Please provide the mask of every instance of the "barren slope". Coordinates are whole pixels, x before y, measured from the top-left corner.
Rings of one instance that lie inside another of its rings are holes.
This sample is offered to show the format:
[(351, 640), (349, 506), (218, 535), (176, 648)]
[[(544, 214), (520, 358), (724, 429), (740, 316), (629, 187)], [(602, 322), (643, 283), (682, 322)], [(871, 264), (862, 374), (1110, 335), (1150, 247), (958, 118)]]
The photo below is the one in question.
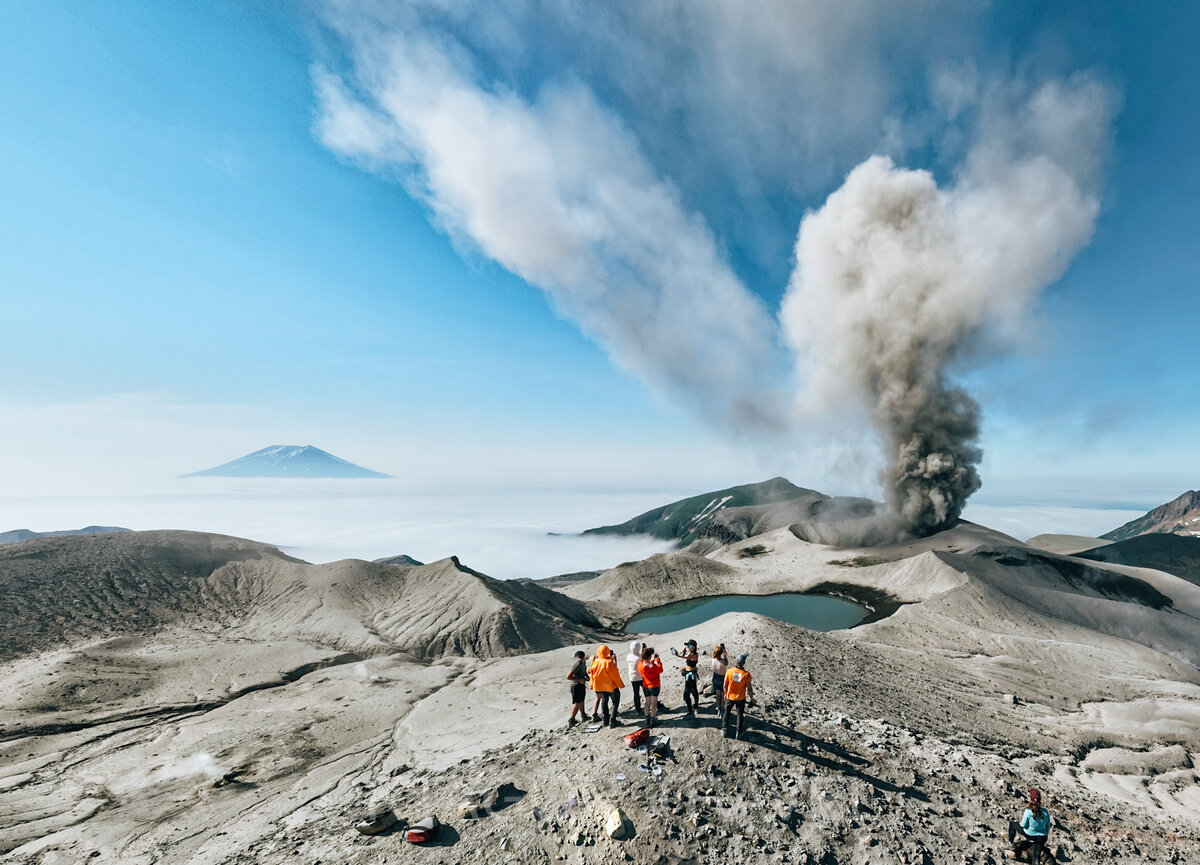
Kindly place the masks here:
[[(204, 603), (242, 617), (202, 631), (181, 618), (146, 638), (76, 645), (0, 665), (5, 727), (0, 741), (0, 847), (17, 863), (249, 863), (424, 861), (443, 863), (675, 863), (716, 861), (820, 863), (990, 863), (999, 859), (1006, 820), (1019, 812), (1021, 790), (1039, 785), (1060, 824), (1053, 838), (1065, 861), (1200, 861), (1200, 676), (1189, 655), (1200, 642), (1200, 588), (1163, 572), (1048, 555), (966, 522), (934, 537), (886, 548), (840, 550), (804, 542), (785, 528), (746, 539), (705, 557), (662, 555), (569, 587), (575, 601), (528, 584), (497, 584), (451, 559), (418, 569), (345, 562), (316, 567), (274, 558), (225, 564), (207, 577)], [(661, 639), (666, 646), (690, 637), (749, 653), (759, 701), (744, 742), (721, 739), (708, 702), (696, 721), (683, 717), (677, 671), (664, 676), (664, 724), (675, 752), (658, 777), (642, 772), (616, 731), (565, 731), (565, 675), (575, 646), (512, 656), (508, 641), (565, 640), (580, 621), (581, 599), (609, 620), (695, 594), (796, 591), (834, 583), (870, 588), (906, 602), (893, 616), (852, 631), (817, 634), (760, 616), (733, 613)], [(352, 824), (381, 803), (409, 820), (434, 812), (448, 825), (438, 846), (414, 850), (396, 832), (367, 839)], [(467, 792), (507, 782), (516, 800), (479, 820), (460, 820), (453, 809)], [(91, 670), (132, 691), (105, 708), (88, 693)], [(614, 805), (628, 817), (630, 838), (610, 841), (601, 824)], [(41, 681), (66, 682), (77, 671), (76, 688), (25, 701)], [(53, 716), (77, 721), (56, 729)]]

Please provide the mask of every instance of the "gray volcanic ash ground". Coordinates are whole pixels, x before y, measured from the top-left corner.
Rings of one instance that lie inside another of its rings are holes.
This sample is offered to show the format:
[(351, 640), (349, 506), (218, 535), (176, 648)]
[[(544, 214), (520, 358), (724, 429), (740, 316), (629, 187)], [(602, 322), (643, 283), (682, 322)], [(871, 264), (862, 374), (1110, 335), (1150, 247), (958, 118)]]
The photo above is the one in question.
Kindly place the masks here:
[[(846, 551), (803, 540), (793, 529), (744, 512), (721, 526), (748, 535), (720, 544), (704, 538), (683, 550), (552, 585), (491, 580), (453, 557), (425, 565), (345, 561), (313, 566), (257, 542), (188, 532), (143, 532), (36, 539), (0, 547), (0, 595), (5, 611), (0, 672), (0, 856), (14, 863), (365, 863), (406, 859), (434, 862), (596, 862), (986, 863), (1000, 860), (1005, 825), (1021, 811), (1023, 790), (1038, 785), (1058, 823), (1051, 845), (1063, 862), (1200, 862), (1200, 586), (1160, 569), (1060, 555), (969, 523), (908, 543)], [(750, 613), (727, 614), (685, 632), (653, 637), (660, 650), (688, 638), (749, 652), (759, 699), (743, 741), (721, 739), (707, 695), (697, 720), (684, 717), (678, 674), (667, 664), (662, 732), (670, 735), (673, 754), (658, 777), (641, 771), (619, 736), (632, 729), (568, 730), (565, 676), (573, 650), (607, 642), (625, 654), (624, 621), (646, 607), (704, 595), (801, 591), (832, 586), (847, 594), (889, 601), (890, 615), (854, 629), (821, 634)], [(436, 845), (417, 851), (396, 831), (364, 837), (354, 823), (381, 806), (410, 821), (434, 812), (448, 825)], [(503, 785), (505, 807), (465, 820), (455, 810), (469, 793)], [(625, 814), (625, 839), (610, 839), (603, 824), (614, 807)]]

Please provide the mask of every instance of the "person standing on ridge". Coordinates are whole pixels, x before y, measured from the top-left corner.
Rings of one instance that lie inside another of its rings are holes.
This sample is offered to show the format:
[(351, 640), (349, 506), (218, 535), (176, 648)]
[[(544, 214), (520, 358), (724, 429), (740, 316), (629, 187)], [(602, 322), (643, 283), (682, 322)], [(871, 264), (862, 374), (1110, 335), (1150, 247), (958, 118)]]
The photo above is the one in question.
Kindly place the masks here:
[(685, 664), (681, 672), (684, 683), (684, 700), (688, 716), (693, 718), (699, 707), (698, 677), (699, 673), (698, 666), (699, 657), (696, 640), (688, 640), (684, 645), (683, 650), (679, 652), (672, 648), (672, 654), (682, 658)]
[(636, 640), (630, 643), (630, 651), (626, 658), (627, 671), (631, 687), (634, 705), (634, 712), (639, 716), (643, 715), (641, 695), (643, 684), (641, 675), (638, 671), (637, 666), (641, 659), (641, 653), (643, 645), (641, 641)]
[(607, 645), (598, 645), (596, 656), (587, 670), (592, 688), (600, 698), (603, 717), (602, 723), (606, 726), (620, 726), (621, 723), (617, 717), (620, 699), (620, 688), (624, 687), (614, 653)]
[(662, 662), (652, 647), (647, 646), (642, 649), (642, 659), (638, 664), (638, 670), (642, 677), (646, 698), (646, 710), (647, 726), (653, 727), (657, 719), (658, 709), (658, 699), (661, 688), (661, 675), (663, 668)]
[(724, 691), (724, 678), (728, 668), (728, 656), (723, 642), (713, 650), (711, 661), (712, 675), (712, 687), (715, 700), (715, 706), (718, 717), (722, 716), (724, 701), (723, 697)]
[(1030, 862), (1034, 865), (1040, 865), (1043, 858), (1049, 851), (1047, 845), (1048, 834), (1051, 827), (1051, 818), (1049, 812), (1041, 806), (1041, 794), (1039, 788), (1032, 788), (1029, 792), (1028, 806), (1024, 812), (1020, 824), (1010, 820), (1008, 835), (1014, 849), (1008, 853), (1009, 858), (1016, 860), (1028, 853)]
[(585, 653), (581, 650), (575, 653), (573, 665), (566, 678), (571, 682), (570, 690), (571, 694), (572, 708), (567, 727), (573, 727), (577, 724), (576, 716), (577, 712), (581, 716), (581, 720), (587, 720), (587, 715), (584, 705), (588, 680), (587, 665), (585, 661)]
[(727, 670), (724, 679), (724, 707), (722, 715), (722, 735), (728, 738), (730, 734), (728, 726), (730, 714), (735, 710), (737, 715), (737, 725), (736, 734), (739, 739), (744, 735), (745, 709), (747, 700), (753, 700), (752, 675), (745, 669), (747, 655), (743, 653), (738, 656), (733, 668)]

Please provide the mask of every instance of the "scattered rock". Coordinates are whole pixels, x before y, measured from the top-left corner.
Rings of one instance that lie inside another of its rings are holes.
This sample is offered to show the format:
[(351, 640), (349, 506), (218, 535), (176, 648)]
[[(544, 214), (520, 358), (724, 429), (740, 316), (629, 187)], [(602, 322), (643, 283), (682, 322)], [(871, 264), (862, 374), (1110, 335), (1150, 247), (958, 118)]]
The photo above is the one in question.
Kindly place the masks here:
[(397, 822), (397, 817), (391, 807), (383, 807), (370, 812), (361, 820), (356, 823), (354, 827), (360, 834), (370, 836), (379, 834), (393, 827)]

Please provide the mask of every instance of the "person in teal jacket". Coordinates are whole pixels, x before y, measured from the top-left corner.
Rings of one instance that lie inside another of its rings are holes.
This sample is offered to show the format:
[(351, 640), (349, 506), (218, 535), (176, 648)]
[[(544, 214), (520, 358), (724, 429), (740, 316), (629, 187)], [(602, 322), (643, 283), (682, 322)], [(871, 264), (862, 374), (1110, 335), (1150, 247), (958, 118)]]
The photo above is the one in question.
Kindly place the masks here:
[(1040, 865), (1044, 857), (1054, 861), (1047, 844), (1049, 831), (1051, 827), (1051, 815), (1041, 804), (1041, 794), (1039, 789), (1033, 787), (1029, 792), (1029, 800), (1028, 805), (1022, 816), (1020, 823), (1009, 822), (1009, 839), (1014, 849), (1008, 854), (1011, 859), (1021, 859), (1028, 852), (1029, 860), (1034, 865)]

